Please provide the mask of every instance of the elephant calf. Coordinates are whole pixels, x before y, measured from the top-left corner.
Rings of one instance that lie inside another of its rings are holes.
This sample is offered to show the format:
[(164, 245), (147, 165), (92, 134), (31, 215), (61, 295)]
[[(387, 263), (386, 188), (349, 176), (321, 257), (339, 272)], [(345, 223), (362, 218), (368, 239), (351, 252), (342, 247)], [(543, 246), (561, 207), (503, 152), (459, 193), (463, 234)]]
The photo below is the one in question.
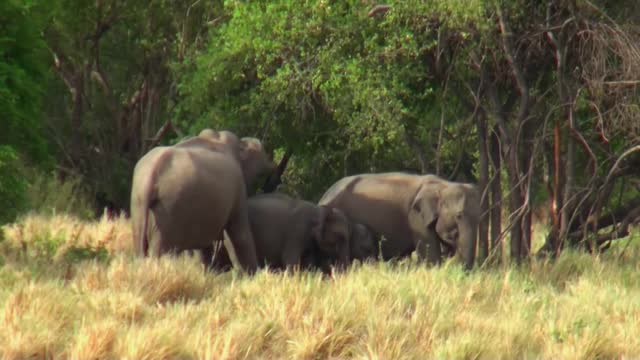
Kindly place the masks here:
[(379, 248), (378, 250), (379, 243), (378, 236), (374, 235), (370, 228), (363, 224), (359, 223), (352, 223), (350, 241), (351, 260), (361, 260), (359, 261), (375, 260), (378, 258)]
[[(343, 212), (338, 209), (319, 206), (304, 200), (295, 199), (279, 193), (257, 195), (248, 199), (248, 214), (251, 231), (254, 239), (259, 266), (280, 269), (299, 267), (310, 267), (317, 266), (316, 259), (321, 258), (327, 258), (336, 259), (336, 266), (346, 266), (350, 260), (350, 224)], [(221, 247), (213, 260), (213, 267), (218, 270), (228, 270), (231, 265), (226, 247)]]
[[(362, 224), (350, 221), (350, 233), (349, 237), (350, 251), (350, 262), (357, 260), (362, 262), (369, 261), (373, 261), (377, 260), (379, 251), (378, 248), (379, 244), (378, 237), (374, 235), (368, 227)], [(305, 261), (305, 264), (310, 264), (326, 273), (330, 271), (331, 266), (339, 266), (337, 259), (315, 251), (312, 258)]]

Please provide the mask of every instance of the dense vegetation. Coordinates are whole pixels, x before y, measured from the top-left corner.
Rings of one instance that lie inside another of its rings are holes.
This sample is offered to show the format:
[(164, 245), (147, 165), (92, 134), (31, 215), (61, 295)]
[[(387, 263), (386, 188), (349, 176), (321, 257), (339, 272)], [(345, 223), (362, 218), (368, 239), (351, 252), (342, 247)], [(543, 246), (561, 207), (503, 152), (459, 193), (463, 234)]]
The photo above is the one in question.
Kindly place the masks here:
[[(638, 318), (640, 251), (632, 228), (640, 219), (640, 2), (633, 0), (401, 0), (380, 4), (371, 0), (178, 1), (168, 0), (1, 0), (0, 5), (0, 225), (0, 345), (2, 359), (47, 358), (109, 359), (118, 358), (609, 358), (640, 356)], [(452, 261), (431, 270), (408, 261), (357, 266), (328, 279), (317, 273), (275, 274), (263, 270), (251, 278), (238, 273), (210, 274), (191, 259), (138, 260), (131, 255), (131, 223), (124, 217), (93, 219), (106, 208), (127, 214), (132, 173), (136, 161), (153, 146), (174, 143), (208, 126), (262, 139), (281, 166), (255, 191), (281, 191), (314, 201), (339, 177), (362, 172), (400, 171), (437, 174), (452, 180), (478, 183), (483, 193), (478, 269), (468, 274)]]
[(486, 215), (481, 230), (480, 260), (502, 251), (502, 239), (510, 239), (510, 256), (517, 260), (530, 256), (533, 209), (550, 208), (548, 237), (542, 253), (556, 254), (567, 244), (595, 251), (609, 246), (612, 240), (625, 236), (640, 214), (638, 186), (639, 113), (637, 88), (640, 71), (639, 31), (636, 1), (470, 1), (416, 0), (392, 2), (382, 7), (371, 1), (231, 1), (199, 0), (192, 3), (170, 1), (56, 0), (48, 2), (9, 0), (1, 4), (0, 71), (0, 221), (11, 220), (25, 208), (62, 206), (55, 196), (44, 199), (29, 194), (45, 194), (57, 186), (67, 186), (83, 205), (67, 207), (86, 216), (92, 206), (99, 215), (104, 207), (127, 211), (132, 168), (139, 157), (154, 146), (174, 142), (205, 127), (224, 128), (261, 138), (281, 163), (281, 172), (264, 181), (263, 191), (271, 191), (281, 182), (281, 190), (315, 201), (332, 182), (346, 174), (395, 170), (437, 174), (456, 180), (478, 183), (483, 190)]

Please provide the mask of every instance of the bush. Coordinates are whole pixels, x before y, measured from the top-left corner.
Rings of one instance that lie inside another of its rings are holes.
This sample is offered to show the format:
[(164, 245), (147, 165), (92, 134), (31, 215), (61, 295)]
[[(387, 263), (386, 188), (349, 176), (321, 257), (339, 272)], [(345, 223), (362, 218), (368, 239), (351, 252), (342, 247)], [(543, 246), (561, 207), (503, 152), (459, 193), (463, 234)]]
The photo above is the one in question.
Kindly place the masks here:
[(93, 209), (89, 193), (83, 186), (80, 177), (69, 177), (64, 181), (59, 180), (53, 172), (46, 172), (42, 170), (24, 165), (21, 158), (10, 146), (0, 146), (0, 224), (12, 222), (21, 214), (27, 212), (33, 212), (45, 215), (54, 215), (58, 213), (65, 213), (87, 220), (93, 217)]
[(78, 177), (70, 177), (63, 181), (59, 180), (53, 173), (46, 173), (34, 171), (29, 186), (27, 202), (31, 211), (45, 215), (54, 215), (57, 213), (64, 213), (84, 219), (90, 219), (93, 215), (92, 203), (87, 190), (82, 185), (82, 180)]
[(19, 213), (27, 207), (27, 199), (26, 195), (27, 183), (24, 177), (17, 170), (19, 163), (19, 158), (13, 148), (9, 146), (0, 146), (0, 224), (13, 221)]

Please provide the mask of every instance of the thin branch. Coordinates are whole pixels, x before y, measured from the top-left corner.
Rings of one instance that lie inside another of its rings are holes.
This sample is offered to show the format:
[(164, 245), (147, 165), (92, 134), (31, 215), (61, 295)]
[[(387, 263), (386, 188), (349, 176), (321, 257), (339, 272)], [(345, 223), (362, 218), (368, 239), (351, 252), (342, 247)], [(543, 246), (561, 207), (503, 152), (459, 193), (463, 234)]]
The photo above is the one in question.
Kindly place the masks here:
[(602, 184), (602, 188), (606, 185), (607, 185), (611, 178), (622, 161), (625, 158), (634, 152), (639, 151), (640, 151), (640, 145), (637, 145), (625, 151), (616, 161), (610, 170), (607, 176), (603, 185)]
[(185, 19), (182, 25), (182, 30), (178, 54), (178, 58), (181, 62), (184, 56), (184, 52), (186, 45), (186, 26), (189, 19), (190, 13), (193, 7), (197, 5), (202, 0), (197, 0), (188, 7), (185, 15)]
[(153, 138), (149, 139), (149, 143), (146, 148), (150, 149), (156, 146), (162, 139), (166, 133), (170, 130), (175, 130), (171, 119), (169, 119), (164, 123)]
[(384, 5), (380, 4), (373, 7), (368, 13), (368, 17), (373, 17), (379, 14), (385, 15), (384, 14), (391, 9), (391, 6), (389, 5)]
[(618, 81), (601, 81), (600, 83), (604, 85), (613, 86), (633, 86), (640, 85), (640, 80), (622, 80)]

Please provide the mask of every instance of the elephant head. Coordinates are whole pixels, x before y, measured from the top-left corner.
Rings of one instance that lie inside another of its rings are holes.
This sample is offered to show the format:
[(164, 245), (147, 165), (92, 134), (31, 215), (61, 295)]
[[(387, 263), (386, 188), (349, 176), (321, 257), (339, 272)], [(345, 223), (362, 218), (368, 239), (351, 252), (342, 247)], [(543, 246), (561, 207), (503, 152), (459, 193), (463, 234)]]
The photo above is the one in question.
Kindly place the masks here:
[(410, 223), (414, 231), (425, 234), (430, 230), (434, 230), (447, 247), (453, 247), (464, 262), (467, 269), (471, 269), (474, 265), (477, 236), (477, 230), (480, 214), (480, 197), (475, 185), (469, 184), (450, 182), (432, 175), (426, 175), (413, 200), (410, 211)]
[(215, 145), (221, 145), (231, 150), (233, 154), (239, 162), (241, 166), (247, 187), (251, 187), (260, 174), (270, 172), (276, 168), (276, 164), (270, 159), (265, 150), (263, 145), (259, 139), (248, 137), (240, 139), (233, 133), (229, 131), (217, 131), (210, 129), (204, 129), (199, 133), (198, 138), (204, 139)]
[(261, 141), (255, 138), (245, 137), (240, 140), (240, 149), (239, 156), (244, 176), (248, 186), (252, 185), (260, 174), (273, 172), (277, 166), (267, 154)]
[(319, 217), (316, 224), (313, 228), (312, 235), (315, 245), (321, 254), (318, 254), (322, 257), (337, 259), (336, 264), (341, 268), (345, 267), (350, 262), (350, 251), (349, 238), (351, 233), (349, 220), (341, 210), (324, 206), (320, 206)]
[(351, 259), (363, 261), (370, 260), (374, 260), (378, 258), (378, 242), (369, 228), (363, 224), (357, 223), (352, 223), (351, 232), (350, 243)]

